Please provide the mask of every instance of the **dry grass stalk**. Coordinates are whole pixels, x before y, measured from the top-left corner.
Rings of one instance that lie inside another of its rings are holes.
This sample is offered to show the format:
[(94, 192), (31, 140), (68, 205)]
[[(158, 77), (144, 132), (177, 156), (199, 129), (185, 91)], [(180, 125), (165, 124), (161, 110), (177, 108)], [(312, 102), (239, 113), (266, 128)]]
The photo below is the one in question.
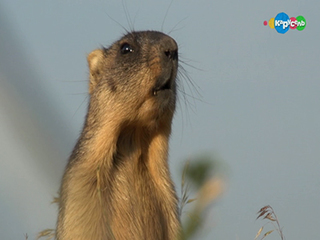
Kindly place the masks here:
[(55, 229), (46, 229), (38, 233), (37, 239), (44, 238), (45, 236), (46, 240), (49, 240), (54, 239), (55, 235)]
[[(264, 234), (260, 240), (264, 239), (265, 238), (275, 230), (276, 230), (281, 238), (281, 240), (283, 240), (285, 239), (283, 234), (282, 229), (280, 226), (280, 224), (276, 214), (275, 213), (273, 209), (270, 205), (268, 205), (263, 207), (257, 212), (258, 216), (256, 219), (262, 218), (263, 219), (267, 219), (270, 221), (264, 225), (269, 224), (271, 223), (274, 227), (275, 229), (268, 231), (265, 233)], [(257, 240), (261, 234), (264, 228), (264, 226), (262, 226), (259, 230), (254, 240)], [(275, 224), (276, 222), (276, 226)]]

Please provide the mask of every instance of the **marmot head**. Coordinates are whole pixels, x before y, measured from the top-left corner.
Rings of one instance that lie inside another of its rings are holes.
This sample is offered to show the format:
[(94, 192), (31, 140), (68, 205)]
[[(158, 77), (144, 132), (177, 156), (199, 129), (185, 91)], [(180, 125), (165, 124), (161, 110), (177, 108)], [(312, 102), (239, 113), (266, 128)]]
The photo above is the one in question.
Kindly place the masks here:
[(144, 31), (140, 32), (132, 32), (127, 34), (107, 48), (95, 50), (89, 54), (88, 60), (90, 71), (90, 77), (89, 92), (91, 97), (90, 101), (90, 105), (99, 105), (95, 111), (99, 114), (107, 114), (111, 111), (117, 111), (121, 120), (130, 124), (134, 123), (143, 126), (149, 126), (160, 121), (167, 121), (171, 122), (175, 108), (176, 98), (176, 80), (178, 64), (178, 48), (176, 42), (170, 37), (160, 32), (152, 31)]

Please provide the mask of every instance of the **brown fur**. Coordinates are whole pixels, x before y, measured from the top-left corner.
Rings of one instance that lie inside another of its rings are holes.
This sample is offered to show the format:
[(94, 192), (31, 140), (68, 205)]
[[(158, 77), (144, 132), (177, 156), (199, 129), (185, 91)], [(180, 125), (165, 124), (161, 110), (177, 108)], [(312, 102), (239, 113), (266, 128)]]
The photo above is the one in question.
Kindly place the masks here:
[[(125, 240), (129, 239), (172, 240), (177, 239), (180, 231), (180, 225), (178, 213), (177, 199), (168, 166), (168, 143), (175, 106), (176, 98), (176, 77), (178, 64), (177, 53), (177, 45), (173, 39), (160, 32), (147, 31), (129, 33), (107, 49), (96, 50), (89, 54), (88, 59), (90, 71), (90, 82), (89, 86), (90, 102), (84, 128), (71, 156), (63, 178), (60, 193), (60, 205), (56, 236), (57, 240), (103, 240), (110, 239)], [(134, 51), (125, 53), (121, 52), (128, 43)]]

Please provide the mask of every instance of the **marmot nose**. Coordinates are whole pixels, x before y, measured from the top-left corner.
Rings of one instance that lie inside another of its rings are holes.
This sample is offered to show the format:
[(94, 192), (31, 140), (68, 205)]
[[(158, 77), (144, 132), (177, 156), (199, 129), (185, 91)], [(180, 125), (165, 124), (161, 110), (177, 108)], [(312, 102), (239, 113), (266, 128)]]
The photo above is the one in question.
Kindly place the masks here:
[(178, 56), (178, 54), (177, 50), (173, 50), (167, 49), (169, 50), (165, 50), (164, 54), (165, 52), (165, 54), (169, 59), (176, 60)]
[(173, 60), (178, 60), (178, 48), (177, 44), (174, 39), (164, 34), (163, 34), (161, 38), (161, 49), (164, 53), (167, 58)]

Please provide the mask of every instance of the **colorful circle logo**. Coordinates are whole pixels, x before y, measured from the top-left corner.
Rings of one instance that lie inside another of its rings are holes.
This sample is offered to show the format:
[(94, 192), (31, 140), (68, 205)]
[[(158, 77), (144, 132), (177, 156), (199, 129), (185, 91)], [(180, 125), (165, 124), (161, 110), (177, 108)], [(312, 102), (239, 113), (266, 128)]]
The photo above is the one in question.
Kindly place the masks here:
[(304, 17), (303, 16), (293, 17), (289, 18), (289, 17), (286, 13), (282, 12), (281, 11), (275, 18), (271, 18), (269, 21), (265, 21), (262, 23), (266, 26), (268, 25), (269, 27), (273, 29), (274, 28), (277, 32), (282, 34), (286, 33), (289, 29), (297, 29), (298, 31), (302, 31), (306, 26), (306, 21)]

